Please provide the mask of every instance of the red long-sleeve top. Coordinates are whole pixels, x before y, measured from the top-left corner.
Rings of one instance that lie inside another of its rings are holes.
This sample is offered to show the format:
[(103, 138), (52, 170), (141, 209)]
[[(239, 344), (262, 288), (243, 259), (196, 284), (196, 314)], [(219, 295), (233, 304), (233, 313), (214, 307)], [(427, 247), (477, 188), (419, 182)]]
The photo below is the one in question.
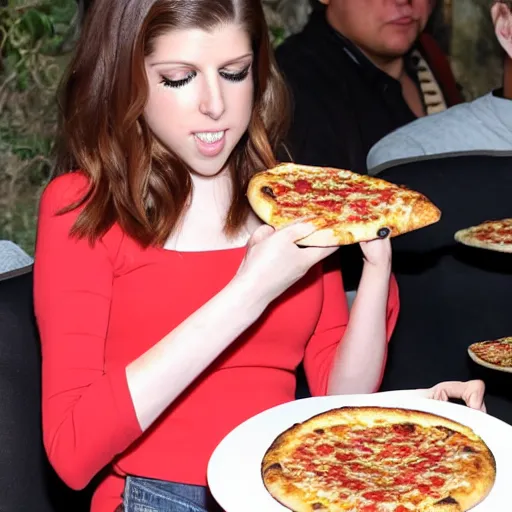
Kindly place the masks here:
[[(168, 408), (148, 431), (142, 433), (137, 420), (125, 373), (126, 366), (150, 348), (223, 288), (233, 277), (245, 254), (245, 248), (200, 252), (177, 252), (155, 247), (144, 249), (116, 225), (96, 244), (70, 237), (70, 230), (80, 210), (57, 216), (59, 210), (82, 196), (88, 184), (83, 174), (72, 173), (52, 181), (43, 194), (40, 207), (35, 263), (35, 305), (42, 346), (43, 366), (43, 421), (44, 443), (52, 465), (67, 484), (76, 489), (84, 487), (101, 469), (108, 467), (110, 471), (98, 488), (91, 507), (94, 512), (112, 512), (121, 501), (123, 478), (127, 474), (206, 486), (207, 462), (216, 445), (232, 429), (250, 417), (273, 406), (293, 400), (295, 389), (295, 369), (302, 359), (313, 396), (326, 394), (329, 375), (336, 350), (346, 328), (348, 312), (340, 271), (324, 272), (318, 264), (299, 282), (269, 306), (260, 319), (244, 333)], [(398, 311), (397, 286), (392, 278), (389, 297), (388, 334), (393, 330)]]

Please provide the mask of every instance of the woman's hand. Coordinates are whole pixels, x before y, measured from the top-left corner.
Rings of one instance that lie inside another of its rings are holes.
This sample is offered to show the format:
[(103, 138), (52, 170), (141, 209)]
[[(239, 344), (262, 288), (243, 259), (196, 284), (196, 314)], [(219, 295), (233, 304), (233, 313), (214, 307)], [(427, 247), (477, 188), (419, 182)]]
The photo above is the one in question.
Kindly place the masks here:
[(279, 296), (287, 289), (305, 275), (311, 267), (336, 251), (338, 247), (321, 248), (311, 247), (301, 248), (296, 245), (296, 241), (304, 238), (312, 233), (317, 229), (314, 225), (304, 222), (297, 222), (277, 231), (272, 227), (265, 225), (260, 227), (254, 232), (249, 241), (247, 253), (239, 269), (235, 278), (249, 284), (251, 293), (255, 293), (257, 298), (269, 303)]
[(443, 401), (448, 401), (450, 398), (461, 399), (471, 408), (486, 412), (485, 402), (484, 404), (485, 385), (483, 381), (477, 380), (465, 381), (467, 382), (455, 381), (451, 381), (441, 382), (428, 390), (427, 398)]
[(391, 263), (391, 256), (392, 252), (390, 238), (378, 239), (367, 242), (361, 242), (360, 244), (364, 257), (365, 263), (378, 267), (390, 267)]

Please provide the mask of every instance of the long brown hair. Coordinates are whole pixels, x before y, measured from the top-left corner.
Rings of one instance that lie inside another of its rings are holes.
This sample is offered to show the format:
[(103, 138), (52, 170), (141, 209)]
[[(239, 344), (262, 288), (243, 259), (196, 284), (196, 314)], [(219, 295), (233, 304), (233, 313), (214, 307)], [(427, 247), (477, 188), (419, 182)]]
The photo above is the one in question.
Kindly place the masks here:
[(248, 130), (234, 149), (228, 162), (232, 173), (233, 197), (224, 229), (228, 235), (236, 233), (246, 219), (249, 209), (245, 194), (248, 179), (257, 171), (275, 164), (274, 154), (287, 128), (288, 116), (288, 100), (285, 86), (275, 64), (262, 6), (260, 0), (95, 0), (84, 26), (76, 52), (62, 86), (59, 148), (57, 156), (56, 175), (78, 170), (87, 174), (90, 185), (87, 194), (77, 203), (69, 206), (65, 211), (84, 206), (72, 230), (73, 235), (95, 241), (116, 223), (130, 236), (144, 246), (163, 244), (172, 231), (184, 209), (191, 190), (190, 170), (184, 162), (155, 138), (144, 119), (143, 114), (148, 95), (148, 85), (143, 60), (152, 52), (154, 39), (172, 29), (200, 28), (208, 31), (222, 23), (234, 22), (243, 24), (251, 38), (254, 55), (254, 107)]

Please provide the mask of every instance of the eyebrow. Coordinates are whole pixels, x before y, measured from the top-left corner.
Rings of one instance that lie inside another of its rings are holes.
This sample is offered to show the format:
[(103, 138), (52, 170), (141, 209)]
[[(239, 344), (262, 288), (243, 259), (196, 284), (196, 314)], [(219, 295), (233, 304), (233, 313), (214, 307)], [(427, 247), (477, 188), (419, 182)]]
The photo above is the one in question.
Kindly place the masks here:
[[(192, 67), (196, 67), (195, 64), (184, 61), (159, 61), (150, 64), (150, 67), (154, 67), (162, 65), (170, 65), (168, 64), (177, 65), (183, 65)], [(223, 63), (221, 67), (225, 67), (231, 64), (236, 63), (248, 57), (252, 57), (253, 53), (251, 52), (235, 58)]]

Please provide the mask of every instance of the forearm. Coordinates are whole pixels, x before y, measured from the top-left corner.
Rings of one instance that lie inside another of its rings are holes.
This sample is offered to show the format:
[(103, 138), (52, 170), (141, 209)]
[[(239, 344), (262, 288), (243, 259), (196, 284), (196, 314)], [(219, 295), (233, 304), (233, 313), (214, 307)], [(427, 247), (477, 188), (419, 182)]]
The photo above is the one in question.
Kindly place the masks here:
[(328, 394), (370, 393), (376, 391), (379, 385), (387, 353), (386, 326), (386, 317), (390, 275), (390, 265), (379, 267), (365, 263), (358, 291), (350, 315), (350, 319), (344, 336), (340, 343), (336, 353), (329, 381)]
[(246, 292), (246, 286), (243, 281), (234, 279), (224, 289), (136, 360), (129, 364), (126, 370), (128, 383), (137, 417), (142, 430), (146, 430), (177, 397), (242, 333), (261, 315), (267, 305), (264, 301), (252, 298), (252, 294)]

